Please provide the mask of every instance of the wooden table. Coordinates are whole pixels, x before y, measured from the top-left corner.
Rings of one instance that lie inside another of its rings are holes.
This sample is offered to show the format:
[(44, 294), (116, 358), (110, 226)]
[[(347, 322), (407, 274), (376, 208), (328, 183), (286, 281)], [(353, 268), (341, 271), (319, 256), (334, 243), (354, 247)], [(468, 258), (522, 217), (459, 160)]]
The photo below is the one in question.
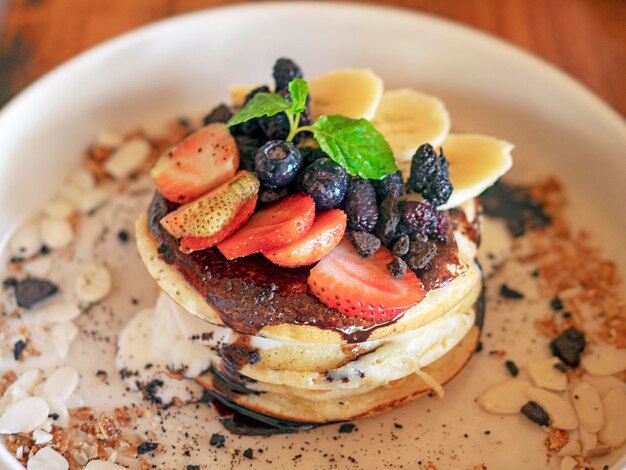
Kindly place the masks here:
[[(626, 0), (378, 0), (378, 3), (431, 13), (474, 26), (514, 43), (551, 62), (572, 75), (591, 88), (622, 114), (626, 116)], [(85, 49), (113, 36), (145, 24), (179, 13), (205, 8), (240, 2), (229, 0), (0, 0), (0, 105), (33, 80)]]

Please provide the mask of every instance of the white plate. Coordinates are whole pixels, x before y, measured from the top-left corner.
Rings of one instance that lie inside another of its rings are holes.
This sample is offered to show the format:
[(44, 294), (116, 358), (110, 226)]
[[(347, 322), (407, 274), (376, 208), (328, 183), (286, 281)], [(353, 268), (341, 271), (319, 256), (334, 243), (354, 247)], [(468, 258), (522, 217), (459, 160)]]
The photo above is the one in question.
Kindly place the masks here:
[[(575, 214), (587, 226), (601, 227), (598, 240), (606, 240), (604, 251), (624, 266), (623, 234), (626, 230), (623, 208), (626, 197), (626, 127), (621, 117), (586, 89), (563, 73), (515, 48), (476, 31), (432, 17), (399, 10), (340, 4), (293, 3), (238, 6), (191, 14), (164, 21), (116, 38), (79, 56), (45, 76), (14, 99), (0, 112), (0, 251), (14, 227), (56, 190), (68, 170), (78, 163), (82, 149), (102, 127), (124, 129), (140, 126), (155, 126), (177, 115), (199, 115), (226, 98), (227, 85), (234, 82), (253, 83), (267, 82), (274, 59), (281, 56), (294, 57), (309, 77), (336, 67), (371, 67), (385, 79), (386, 87), (412, 86), (440, 96), (449, 108), (454, 130), (491, 134), (515, 143), (516, 172), (524, 177), (554, 172), (570, 187)], [(479, 430), (482, 423), (450, 421), (446, 431), (441, 410), (460, 416), (465, 408), (474, 406), (474, 397), (462, 392), (481, 382), (470, 374), (484, 359), (476, 359), (451, 386), (446, 403), (419, 402), (381, 417), (359, 423), (360, 432), (334, 440), (335, 430), (321, 429), (295, 436), (278, 436), (262, 442), (271, 450), (255, 463), (269, 467), (294, 464), (291, 460), (305, 441), (308, 449), (299, 465), (329, 467), (323, 452), (335, 453), (338, 467), (354, 465), (340, 455), (353, 455), (359, 463), (355, 467), (375, 468), (387, 464), (413, 468), (418, 460), (433, 460), (441, 468), (458, 468), (486, 462), (490, 468), (520, 467), (525, 450), (517, 445), (529, 426), (520, 421), (520, 434), (500, 446), (471, 434), (469, 440), (462, 437), (465, 428)], [(396, 441), (388, 440), (395, 420), (405, 424)], [(246, 448), (253, 440), (233, 438), (238, 448)], [(484, 415), (475, 415), (494, 427), (500, 420)], [(229, 467), (232, 459), (223, 453), (219, 460)], [(442, 441), (448, 446), (438, 454)], [(218, 427), (210, 422), (206, 430)]]

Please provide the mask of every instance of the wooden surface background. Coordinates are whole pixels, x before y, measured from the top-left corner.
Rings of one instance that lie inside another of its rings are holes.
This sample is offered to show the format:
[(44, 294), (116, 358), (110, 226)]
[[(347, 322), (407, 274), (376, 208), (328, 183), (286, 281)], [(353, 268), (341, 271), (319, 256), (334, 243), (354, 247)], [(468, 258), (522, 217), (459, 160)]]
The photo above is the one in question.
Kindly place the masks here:
[[(377, 3), (430, 13), (471, 25), (505, 39), (549, 61), (572, 75), (592, 89), (622, 114), (626, 116), (626, 0), (379, 0), (371, 3)], [(183, 12), (235, 3), (246, 3), (237, 0), (0, 0), (0, 105), (31, 81), (80, 52), (108, 38), (150, 22)]]

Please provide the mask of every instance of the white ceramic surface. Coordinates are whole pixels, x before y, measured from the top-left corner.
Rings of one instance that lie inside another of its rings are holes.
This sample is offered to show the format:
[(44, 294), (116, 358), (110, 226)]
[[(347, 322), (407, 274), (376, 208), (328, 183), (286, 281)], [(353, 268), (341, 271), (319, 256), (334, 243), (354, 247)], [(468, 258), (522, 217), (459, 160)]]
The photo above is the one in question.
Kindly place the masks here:
[[(228, 83), (268, 82), (271, 65), (278, 56), (294, 57), (309, 77), (336, 67), (370, 67), (383, 77), (388, 88), (410, 85), (441, 97), (449, 108), (454, 131), (470, 131), (494, 135), (515, 143), (516, 172), (519, 176), (540, 175), (548, 171), (557, 172), (573, 191), (574, 217), (584, 213), (584, 225), (599, 225), (598, 240), (606, 240), (604, 251), (624, 265), (623, 233), (626, 229), (623, 207), (626, 200), (626, 126), (622, 117), (579, 84), (552, 67), (508, 45), (470, 29), (431, 17), (400, 10), (327, 3), (285, 3), (250, 5), (211, 10), (174, 18), (116, 38), (79, 56), (42, 78), (12, 101), (0, 113), (0, 252), (13, 228), (57, 189), (67, 171), (79, 162), (81, 151), (101, 127), (127, 129), (139, 126), (154, 127), (177, 115), (200, 115), (225, 98)], [(406, 407), (395, 415), (405, 418), (417, 408)], [(362, 429), (375, 428), (375, 424), (364, 424)], [(407, 458), (405, 465), (418, 460)]]

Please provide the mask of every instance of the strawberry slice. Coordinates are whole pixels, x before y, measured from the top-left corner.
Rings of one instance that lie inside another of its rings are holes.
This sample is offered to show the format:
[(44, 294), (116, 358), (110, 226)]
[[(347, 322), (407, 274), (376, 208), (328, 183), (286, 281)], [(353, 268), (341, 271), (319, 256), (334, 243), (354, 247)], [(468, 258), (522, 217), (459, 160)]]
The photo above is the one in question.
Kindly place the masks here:
[(232, 259), (246, 256), (256, 253), (281, 247), (290, 244), (304, 236), (311, 228), (315, 215), (315, 205), (313, 200), (310, 196), (302, 194), (294, 194), (285, 197), (275, 203), (256, 212), (245, 225), (231, 236), (217, 245), (221, 253), (228, 259)]
[(357, 316), (367, 320), (380, 321), (390, 320), (422, 300), (425, 294), (422, 283), (410, 269), (402, 279), (394, 279), (386, 266), (393, 258), (392, 252), (382, 246), (371, 258), (361, 258), (350, 242), (344, 239), (336, 248), (311, 269), (308, 284), (312, 292), (326, 305), (350, 316)]
[(275, 264), (285, 267), (294, 267), (305, 266), (313, 264), (321, 259), (333, 250), (333, 248), (342, 240), (346, 227), (346, 213), (339, 209), (334, 209), (317, 213), (310, 229), (302, 238), (288, 245), (273, 250), (261, 252), (263, 255)]
[(202, 128), (187, 137), (162, 155), (151, 170), (151, 175), (154, 180), (158, 190), (166, 199), (179, 204), (185, 204), (226, 182), (234, 176), (239, 164), (239, 155), (238, 148), (234, 139), (225, 125), (220, 123), (215, 123)]
[(231, 235), (245, 223), (254, 211), (259, 189), (259, 181), (255, 174), (245, 171), (241, 171), (232, 180), (227, 182), (205, 195), (181, 207), (162, 218), (160, 223), (171, 235), (177, 238), (182, 238), (180, 249), (187, 253), (207, 248), (215, 245)]

